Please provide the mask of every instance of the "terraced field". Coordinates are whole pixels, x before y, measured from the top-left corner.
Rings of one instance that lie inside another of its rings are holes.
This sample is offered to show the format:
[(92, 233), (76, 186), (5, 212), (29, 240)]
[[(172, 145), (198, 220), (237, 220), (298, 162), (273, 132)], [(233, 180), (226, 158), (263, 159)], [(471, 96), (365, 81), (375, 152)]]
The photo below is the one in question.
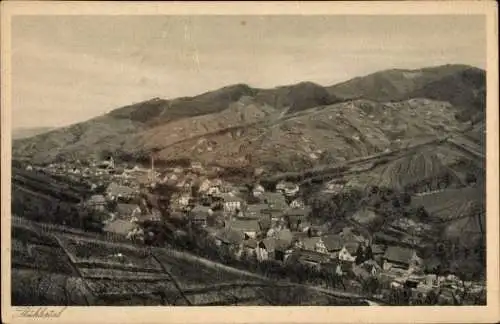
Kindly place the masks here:
[(59, 231), (59, 227), (49, 228), (34, 222), (21, 221), (15, 216), (12, 223), (12, 300), (14, 305), (160, 305), (338, 305), (342, 304), (357, 305), (367, 305), (362, 298), (343, 297), (304, 286), (272, 281), (235, 269), (177, 251), (161, 248), (145, 248), (129, 244), (105, 241), (97, 237), (81, 236), (74, 231)]
[(474, 203), (484, 204), (485, 196), (484, 189), (480, 187), (466, 187), (468, 188), (453, 189), (449, 189), (429, 194), (412, 197), (412, 205), (416, 207), (422, 206), (433, 216), (443, 221), (447, 221), (465, 216)]

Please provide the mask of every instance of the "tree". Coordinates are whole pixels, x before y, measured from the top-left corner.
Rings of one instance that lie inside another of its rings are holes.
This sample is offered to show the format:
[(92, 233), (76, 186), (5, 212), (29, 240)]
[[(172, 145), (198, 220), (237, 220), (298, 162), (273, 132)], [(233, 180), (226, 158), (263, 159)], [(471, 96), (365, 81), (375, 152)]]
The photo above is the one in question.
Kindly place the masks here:
[(365, 262), (367, 260), (372, 260), (373, 258), (373, 252), (371, 246), (369, 246), (371, 245), (367, 246), (365, 250), (364, 258)]
[(363, 246), (359, 245), (356, 252), (356, 259), (355, 263), (358, 265), (364, 262), (365, 261), (364, 254)]

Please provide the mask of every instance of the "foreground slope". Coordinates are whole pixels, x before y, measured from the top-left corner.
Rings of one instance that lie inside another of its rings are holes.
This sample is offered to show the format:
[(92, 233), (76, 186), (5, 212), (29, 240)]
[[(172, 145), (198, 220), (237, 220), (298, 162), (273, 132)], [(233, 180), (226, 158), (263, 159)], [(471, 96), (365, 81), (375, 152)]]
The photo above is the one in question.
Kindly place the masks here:
[(362, 298), (338, 297), (299, 285), (270, 281), (252, 274), (167, 248), (156, 248), (150, 249), (125, 243), (112, 242), (69, 228), (32, 222), (13, 216), (12, 243), (12, 297), (13, 305), (70, 305), (91, 306), (104, 305), (108, 306), (159, 305), (197, 306), (222, 305), (346, 305), (366, 304)]

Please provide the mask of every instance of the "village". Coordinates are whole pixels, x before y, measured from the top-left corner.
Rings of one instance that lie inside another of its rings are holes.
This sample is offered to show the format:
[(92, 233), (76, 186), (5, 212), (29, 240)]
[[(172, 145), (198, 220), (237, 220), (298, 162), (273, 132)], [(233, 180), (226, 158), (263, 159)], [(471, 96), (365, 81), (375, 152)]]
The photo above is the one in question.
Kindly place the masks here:
[[(453, 273), (443, 273), (436, 271), (435, 260), (423, 259), (417, 250), (402, 240), (388, 240), (384, 235), (361, 232), (352, 226), (345, 226), (339, 231), (331, 231), (328, 226), (313, 221), (311, 207), (302, 199), (299, 184), (281, 181), (271, 190), (267, 190), (258, 182), (244, 185), (231, 183), (218, 176), (218, 168), (204, 166), (198, 162), (192, 162), (190, 166), (155, 169), (153, 159), (149, 168), (138, 166), (120, 166), (111, 157), (103, 161), (50, 164), (42, 167), (28, 166), (27, 171), (42, 171), (53, 176), (61, 176), (87, 185), (93, 194), (80, 204), (80, 208), (93, 216), (93, 221), (101, 225), (96, 227), (111, 238), (120, 238), (142, 244), (158, 243), (158, 233), (151, 224), (166, 222), (176, 237), (188, 237), (190, 233), (202, 233), (213, 243), (211, 247), (225, 253), (235, 260), (245, 260), (262, 264), (271, 262), (279, 267), (291, 267), (299, 265), (313, 271), (326, 273), (337, 278), (334, 288), (341, 287), (345, 290), (396, 303), (422, 304), (435, 303), (452, 305), (462, 303), (465, 297), (483, 296), (485, 289), (484, 283), (463, 280)], [(369, 211), (364, 210), (354, 215), (359, 218), (370, 217)], [(325, 280), (315, 280), (315, 285), (329, 287)], [(338, 186), (329, 184), (328, 190), (342, 190)], [(404, 303), (393, 299), (404, 293)], [(165, 243), (175, 244), (172, 239), (163, 237)], [(400, 220), (397, 226), (404, 227), (409, 225)]]

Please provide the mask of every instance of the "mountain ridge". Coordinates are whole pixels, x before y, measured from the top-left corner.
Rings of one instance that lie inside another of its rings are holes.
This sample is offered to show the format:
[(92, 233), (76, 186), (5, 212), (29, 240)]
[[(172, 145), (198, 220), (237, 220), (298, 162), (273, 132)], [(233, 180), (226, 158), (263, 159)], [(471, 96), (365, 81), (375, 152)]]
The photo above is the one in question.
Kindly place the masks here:
[[(480, 122), (484, 115), (484, 101), (480, 99), (485, 92), (485, 72), (477, 68), (461, 65), (448, 65), (440, 67), (414, 70), (393, 69), (374, 73), (390, 80), (404, 80), (381, 96), (394, 95), (386, 102), (380, 98), (355, 100), (339, 94), (339, 87), (345, 91), (347, 83), (351, 92), (374, 91), (375, 84), (370, 76), (355, 78), (331, 87), (326, 87), (307, 81), (291, 85), (266, 89), (253, 88), (245, 84), (237, 84), (206, 92), (197, 96), (172, 99), (155, 98), (116, 109), (95, 118), (28, 139), (14, 141), (13, 155), (34, 160), (42, 163), (78, 155), (97, 156), (104, 151), (133, 158), (140, 155), (146, 156), (150, 150), (160, 149), (160, 159), (175, 159), (181, 156), (199, 159), (205, 162), (216, 162), (234, 160), (235, 164), (247, 165), (255, 163), (272, 164), (277, 150), (285, 156), (302, 161), (307, 164), (332, 163), (369, 154), (398, 146), (397, 141), (410, 141), (412, 136), (435, 137), (462, 127), (468, 117), (475, 118)], [(371, 85), (372, 89), (364, 89), (359, 82)], [(400, 75), (412, 72), (417, 76)], [(421, 78), (418, 82), (406, 81)], [(463, 94), (454, 95), (459, 89)], [(430, 76), (418, 75), (429, 72)]]

